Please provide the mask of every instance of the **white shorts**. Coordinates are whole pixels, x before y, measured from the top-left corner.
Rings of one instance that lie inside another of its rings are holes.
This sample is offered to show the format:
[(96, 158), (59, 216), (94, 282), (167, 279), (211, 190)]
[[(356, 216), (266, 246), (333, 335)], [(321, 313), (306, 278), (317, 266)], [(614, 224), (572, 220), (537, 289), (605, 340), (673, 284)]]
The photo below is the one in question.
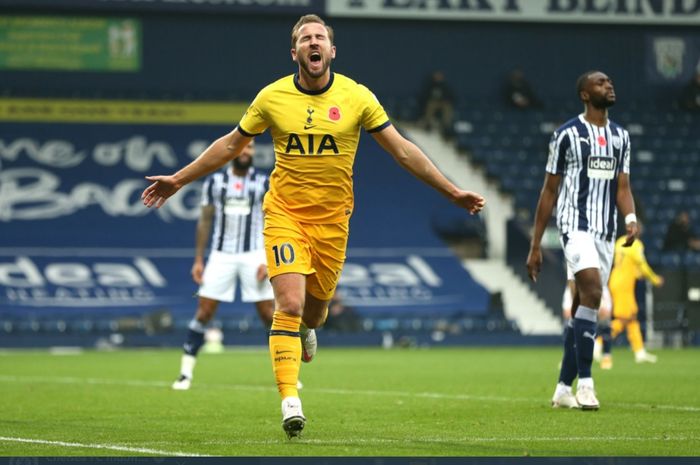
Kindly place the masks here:
[(591, 234), (583, 231), (575, 231), (567, 235), (568, 241), (561, 237), (561, 241), (567, 265), (567, 280), (573, 280), (575, 274), (584, 269), (595, 268), (599, 270), (603, 287), (607, 286), (612, 264), (614, 252), (614, 241), (608, 241), (597, 238)]
[(273, 291), (270, 281), (266, 278), (261, 281), (257, 280), (257, 270), (261, 264), (266, 264), (266, 258), (264, 250), (236, 254), (232, 254), (216, 251), (212, 251), (209, 256), (203, 274), (203, 280), (198, 292), (199, 296), (219, 301), (233, 302), (235, 294), (237, 280), (240, 279), (241, 286), (242, 302), (256, 302), (274, 299)]

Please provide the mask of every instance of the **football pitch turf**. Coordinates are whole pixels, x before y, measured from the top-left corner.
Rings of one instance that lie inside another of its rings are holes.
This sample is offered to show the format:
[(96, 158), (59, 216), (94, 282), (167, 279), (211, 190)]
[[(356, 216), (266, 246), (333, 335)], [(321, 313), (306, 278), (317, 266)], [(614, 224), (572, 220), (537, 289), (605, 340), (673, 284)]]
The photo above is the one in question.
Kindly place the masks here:
[(45, 351), (5, 351), (0, 353), (0, 456), (193, 456), (197, 455), (240, 456), (699, 456), (700, 448), (700, 350), (660, 350), (657, 365), (637, 365), (627, 348), (618, 348), (613, 371), (593, 370), (602, 409), (597, 412), (552, 409), (549, 403), (557, 377), (560, 350), (556, 347), (536, 348), (342, 349), (321, 346), (316, 359), (301, 370), (303, 408), (308, 420), (301, 439), (288, 441), (281, 428), (280, 400), (275, 387), (266, 348), (231, 349), (222, 354), (201, 354), (190, 391), (173, 391), (169, 388), (179, 369), (180, 350), (126, 350), (111, 352), (89, 351), (74, 355), (52, 355)]

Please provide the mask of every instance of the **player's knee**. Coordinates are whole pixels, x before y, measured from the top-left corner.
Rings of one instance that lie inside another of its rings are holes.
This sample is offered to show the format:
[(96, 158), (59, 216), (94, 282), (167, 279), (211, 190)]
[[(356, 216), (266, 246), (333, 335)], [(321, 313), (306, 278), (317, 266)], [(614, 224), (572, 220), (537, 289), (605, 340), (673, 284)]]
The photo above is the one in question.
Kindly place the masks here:
[(215, 312), (211, 311), (201, 311), (201, 310), (197, 312), (197, 314), (196, 319), (203, 324), (207, 324), (208, 323), (213, 319), (214, 315)]
[(291, 315), (298, 316), (302, 315), (302, 311), (304, 306), (304, 300), (303, 296), (279, 295), (276, 299), (276, 310)]

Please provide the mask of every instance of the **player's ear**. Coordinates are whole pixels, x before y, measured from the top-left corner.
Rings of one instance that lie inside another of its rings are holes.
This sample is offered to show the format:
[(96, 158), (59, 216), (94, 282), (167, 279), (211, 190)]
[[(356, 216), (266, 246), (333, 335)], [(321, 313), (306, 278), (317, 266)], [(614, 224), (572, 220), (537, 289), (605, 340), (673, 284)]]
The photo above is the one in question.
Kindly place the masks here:
[(297, 55), (296, 50), (297, 49), (294, 48), (290, 49), (292, 60), (295, 62), (297, 62)]
[(335, 59), (336, 55), (336, 46), (334, 45), (332, 46), (331, 47), (331, 58), (334, 59)]

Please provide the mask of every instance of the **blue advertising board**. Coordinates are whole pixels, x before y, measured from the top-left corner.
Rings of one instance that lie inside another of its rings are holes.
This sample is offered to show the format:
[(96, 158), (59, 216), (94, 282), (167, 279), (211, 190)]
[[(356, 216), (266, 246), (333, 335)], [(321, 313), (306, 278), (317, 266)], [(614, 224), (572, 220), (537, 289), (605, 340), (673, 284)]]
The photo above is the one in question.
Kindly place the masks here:
[[(90, 314), (109, 315), (167, 310), (176, 315), (189, 316), (194, 312), (196, 287), (190, 277), (201, 186), (199, 180), (187, 186), (160, 209), (146, 209), (139, 198), (146, 185), (145, 174), (168, 174), (195, 158), (210, 142), (231, 130), (231, 125), (191, 125), (27, 122), (4, 123), (0, 141), (0, 317), (55, 314)], [(411, 178), (366, 135), (361, 149), (367, 180), (358, 172), (357, 182), (374, 193), (359, 197), (374, 200), (371, 207), (360, 202), (350, 225), (358, 241), (351, 242), (339, 289), (347, 304), (364, 314), (396, 313), (401, 314), (483, 312), (488, 304), (488, 293), (473, 281), (451, 252), (434, 238), (427, 221), (434, 198), (430, 189), (411, 180), (409, 192), (401, 191), (401, 180)], [(268, 134), (258, 139), (256, 165), (265, 169), (273, 166), (274, 156)], [(389, 196), (386, 182), (371, 182), (378, 170), (394, 182)], [(226, 311), (251, 312), (250, 304), (235, 303), (226, 307)], [(405, 210), (391, 204), (402, 198)]]

